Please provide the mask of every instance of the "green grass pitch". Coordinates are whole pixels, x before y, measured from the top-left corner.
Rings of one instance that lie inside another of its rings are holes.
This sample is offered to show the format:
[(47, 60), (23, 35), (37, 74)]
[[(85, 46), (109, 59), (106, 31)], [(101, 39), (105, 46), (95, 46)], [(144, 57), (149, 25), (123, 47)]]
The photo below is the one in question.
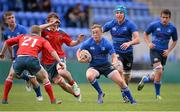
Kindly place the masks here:
[[(154, 88), (152, 84), (149, 84), (145, 85), (144, 89), (140, 92), (136, 90), (137, 86), (137, 84), (133, 83), (130, 84), (130, 88), (135, 99), (136, 99), (137, 103), (136, 105), (126, 104), (122, 102), (122, 98), (121, 97), (119, 88), (115, 84), (109, 83), (100, 83), (106, 95), (104, 99), (104, 103), (100, 105), (96, 103), (97, 98), (97, 94), (90, 84), (80, 84), (82, 95), (82, 101), (81, 103), (77, 102), (75, 98), (71, 95), (65, 92), (59, 87), (57, 85), (53, 85), (54, 93), (55, 91), (56, 98), (60, 99), (64, 102), (60, 105), (50, 104), (49, 101), (47, 94), (45, 92), (43, 87), (41, 85), (41, 89), (43, 93), (44, 99), (45, 100), (41, 102), (37, 102), (35, 98), (35, 93), (33, 92), (27, 92), (25, 89), (25, 85), (23, 84), (17, 84), (13, 85), (13, 88), (9, 95), (9, 104), (5, 105), (0, 104), (0, 111), (180, 111), (180, 85), (178, 84), (163, 84), (161, 90), (162, 100), (156, 100), (154, 94)], [(3, 90), (3, 86), (1, 83), (0, 88), (0, 96), (2, 96)]]

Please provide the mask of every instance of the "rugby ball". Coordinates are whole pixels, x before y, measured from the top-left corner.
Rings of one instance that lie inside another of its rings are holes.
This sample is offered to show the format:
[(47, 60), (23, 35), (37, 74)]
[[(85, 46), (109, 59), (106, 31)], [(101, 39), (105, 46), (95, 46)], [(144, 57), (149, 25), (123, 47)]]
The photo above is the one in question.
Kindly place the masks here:
[(91, 63), (92, 57), (88, 50), (81, 50), (80, 53), (80, 58), (82, 59), (83, 58), (87, 59), (88, 64), (90, 61)]

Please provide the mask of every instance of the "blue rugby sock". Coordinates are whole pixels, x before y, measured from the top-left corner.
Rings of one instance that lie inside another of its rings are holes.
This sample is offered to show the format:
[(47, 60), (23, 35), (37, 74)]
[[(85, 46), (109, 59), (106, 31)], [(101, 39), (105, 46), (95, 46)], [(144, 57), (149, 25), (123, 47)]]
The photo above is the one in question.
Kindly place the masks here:
[(161, 94), (160, 93), (161, 82), (154, 82), (154, 84), (156, 96)]
[(98, 93), (98, 94), (102, 94), (103, 93), (101, 87), (99, 85), (97, 80), (95, 78), (94, 81), (91, 82), (91, 85), (95, 88)]
[(126, 96), (124, 92), (121, 90), (122, 97), (124, 98)]
[(21, 77), (23, 79), (27, 81), (28, 83), (29, 79), (28, 75), (27, 75), (23, 73)]
[(40, 85), (39, 85), (35, 87), (33, 87), (33, 88), (35, 92), (37, 97), (39, 96), (43, 96), (42, 95), (40, 88)]
[(128, 87), (124, 88), (123, 87), (122, 91), (128, 98), (130, 101), (131, 102), (135, 101), (134, 100)]
[(145, 78), (143, 80), (144, 83), (149, 83), (151, 81), (149, 76), (145, 76)]

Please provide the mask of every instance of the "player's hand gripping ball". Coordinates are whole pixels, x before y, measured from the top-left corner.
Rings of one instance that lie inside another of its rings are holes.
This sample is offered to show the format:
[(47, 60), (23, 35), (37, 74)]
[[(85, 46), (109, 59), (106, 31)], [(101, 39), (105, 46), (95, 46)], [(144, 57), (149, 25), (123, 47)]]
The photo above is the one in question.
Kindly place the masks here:
[(87, 63), (91, 62), (92, 58), (91, 54), (87, 51), (89, 50), (81, 50), (80, 53), (80, 60), (85, 63)]

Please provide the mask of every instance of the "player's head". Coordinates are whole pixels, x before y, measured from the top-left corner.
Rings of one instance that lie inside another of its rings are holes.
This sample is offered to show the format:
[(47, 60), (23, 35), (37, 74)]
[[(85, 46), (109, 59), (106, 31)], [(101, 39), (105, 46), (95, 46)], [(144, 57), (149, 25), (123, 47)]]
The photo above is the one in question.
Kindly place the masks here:
[(92, 37), (93, 37), (95, 41), (99, 41), (101, 37), (102, 33), (102, 29), (101, 25), (97, 24), (93, 24), (95, 25), (91, 26)]
[(4, 13), (3, 18), (3, 19), (6, 25), (7, 24), (9, 26), (15, 25), (16, 24), (15, 19), (15, 17), (12, 11), (8, 11)]
[(54, 21), (54, 19), (55, 19), (59, 20), (59, 22), (56, 23), (49, 28), (52, 30), (57, 30), (59, 28), (60, 22), (60, 18), (59, 17), (55, 12), (52, 12), (48, 14), (47, 21), (49, 23)]
[(119, 5), (115, 7), (114, 12), (116, 19), (121, 22), (122, 21), (123, 21), (127, 13), (127, 11), (126, 7), (122, 5)]
[(33, 34), (41, 36), (41, 28), (37, 25), (33, 25), (31, 28), (30, 33)]
[(169, 9), (165, 9), (163, 10), (162, 10), (160, 15), (161, 21), (161, 22), (163, 25), (167, 25), (169, 22), (171, 18), (171, 11)]

